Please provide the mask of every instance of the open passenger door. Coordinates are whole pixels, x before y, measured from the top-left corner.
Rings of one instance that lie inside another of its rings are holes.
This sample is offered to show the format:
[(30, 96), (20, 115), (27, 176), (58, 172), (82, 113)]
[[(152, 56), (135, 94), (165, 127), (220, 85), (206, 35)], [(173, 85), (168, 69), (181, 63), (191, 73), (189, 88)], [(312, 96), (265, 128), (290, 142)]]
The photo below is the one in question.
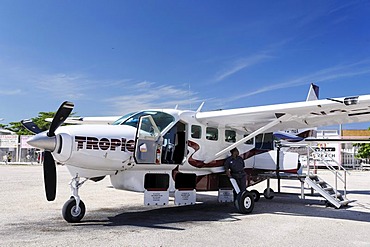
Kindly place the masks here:
[(148, 115), (140, 117), (138, 126), (136, 134), (135, 148), (134, 155), (135, 162), (138, 164), (161, 164), (161, 155), (162, 151), (163, 139), (160, 131), (152, 117), (153, 116)]

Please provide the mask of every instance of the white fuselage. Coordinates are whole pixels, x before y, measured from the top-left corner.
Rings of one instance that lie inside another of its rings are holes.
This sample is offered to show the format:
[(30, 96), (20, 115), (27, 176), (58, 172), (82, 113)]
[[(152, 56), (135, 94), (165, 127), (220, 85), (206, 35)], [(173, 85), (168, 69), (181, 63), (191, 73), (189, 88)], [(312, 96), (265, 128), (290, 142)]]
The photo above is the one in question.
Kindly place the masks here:
[[(112, 184), (115, 188), (136, 191), (144, 191), (145, 174), (168, 174), (170, 178), (169, 190), (174, 192), (175, 188), (174, 172), (180, 173), (193, 174), (200, 178), (211, 174), (220, 174), (224, 172), (223, 162), (227, 158), (226, 154), (208, 163), (203, 162), (213, 156), (219, 151), (229, 146), (246, 135), (246, 131), (219, 126), (209, 126), (199, 123), (195, 118), (195, 112), (174, 110), (162, 110), (173, 117), (173, 121), (161, 130), (161, 149), (157, 153), (160, 157), (160, 163), (139, 164), (135, 158), (139, 151), (134, 149), (137, 139), (137, 128), (129, 125), (77, 125), (60, 127), (57, 131), (57, 144), (55, 149), (52, 153), (55, 160), (67, 166), (72, 176), (92, 178), (110, 175)], [(253, 139), (248, 144), (244, 143), (238, 146), (240, 154), (244, 159), (246, 169), (250, 168), (266, 170), (276, 170), (276, 150), (267, 150), (261, 151), (256, 143), (258, 139)], [(298, 154), (286, 152), (280, 155), (280, 170), (286, 170), (293, 171), (297, 169), (298, 159)]]

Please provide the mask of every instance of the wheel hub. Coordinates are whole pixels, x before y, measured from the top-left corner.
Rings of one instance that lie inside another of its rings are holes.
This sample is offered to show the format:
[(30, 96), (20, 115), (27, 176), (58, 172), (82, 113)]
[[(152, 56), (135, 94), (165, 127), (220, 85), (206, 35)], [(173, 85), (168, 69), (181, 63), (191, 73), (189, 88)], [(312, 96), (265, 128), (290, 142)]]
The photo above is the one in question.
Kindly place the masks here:
[(79, 216), (81, 212), (81, 208), (79, 207), (73, 206), (71, 210), (71, 215), (74, 217), (78, 217)]
[(244, 206), (245, 208), (249, 208), (250, 207), (252, 203), (250, 197), (246, 197), (244, 200)]

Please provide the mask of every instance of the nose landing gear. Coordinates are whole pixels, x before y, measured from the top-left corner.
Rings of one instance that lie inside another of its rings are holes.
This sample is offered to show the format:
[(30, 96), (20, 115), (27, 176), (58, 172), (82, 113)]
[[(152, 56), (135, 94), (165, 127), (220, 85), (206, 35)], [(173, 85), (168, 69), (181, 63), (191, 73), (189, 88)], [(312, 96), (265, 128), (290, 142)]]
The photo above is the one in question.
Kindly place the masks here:
[(65, 203), (62, 209), (62, 213), (63, 217), (67, 222), (71, 223), (75, 223), (80, 222), (83, 217), (84, 217), (86, 210), (85, 206), (83, 202), (80, 198), (78, 194), (78, 190), (87, 179), (81, 182), (79, 182), (80, 180), (80, 176), (79, 178), (77, 174), (76, 177), (74, 177), (70, 183), (72, 195), (70, 199)]

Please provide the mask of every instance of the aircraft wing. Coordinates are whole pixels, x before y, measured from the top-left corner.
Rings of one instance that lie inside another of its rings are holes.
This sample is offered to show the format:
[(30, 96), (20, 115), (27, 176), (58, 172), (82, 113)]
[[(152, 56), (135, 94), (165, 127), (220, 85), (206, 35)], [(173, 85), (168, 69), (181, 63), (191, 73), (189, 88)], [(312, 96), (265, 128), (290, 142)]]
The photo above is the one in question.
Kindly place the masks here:
[(317, 100), (302, 102), (281, 104), (242, 108), (216, 111), (200, 112), (196, 112), (196, 119), (205, 124), (216, 127), (221, 126), (246, 130), (249, 132), (253, 132), (265, 126), (274, 121), (280, 116), (285, 115), (284, 119), (268, 128), (268, 132), (283, 130), (302, 128), (307, 128), (332, 125), (348, 123), (363, 122), (370, 121), (370, 95), (361, 95), (363, 96)]
[[(115, 121), (121, 117), (122, 116), (108, 116), (104, 117), (68, 117), (64, 123), (69, 124), (81, 124), (79, 125), (86, 124), (103, 124), (103, 125), (107, 124), (111, 124)], [(52, 120), (52, 118), (47, 118), (46, 121), (51, 122)]]

